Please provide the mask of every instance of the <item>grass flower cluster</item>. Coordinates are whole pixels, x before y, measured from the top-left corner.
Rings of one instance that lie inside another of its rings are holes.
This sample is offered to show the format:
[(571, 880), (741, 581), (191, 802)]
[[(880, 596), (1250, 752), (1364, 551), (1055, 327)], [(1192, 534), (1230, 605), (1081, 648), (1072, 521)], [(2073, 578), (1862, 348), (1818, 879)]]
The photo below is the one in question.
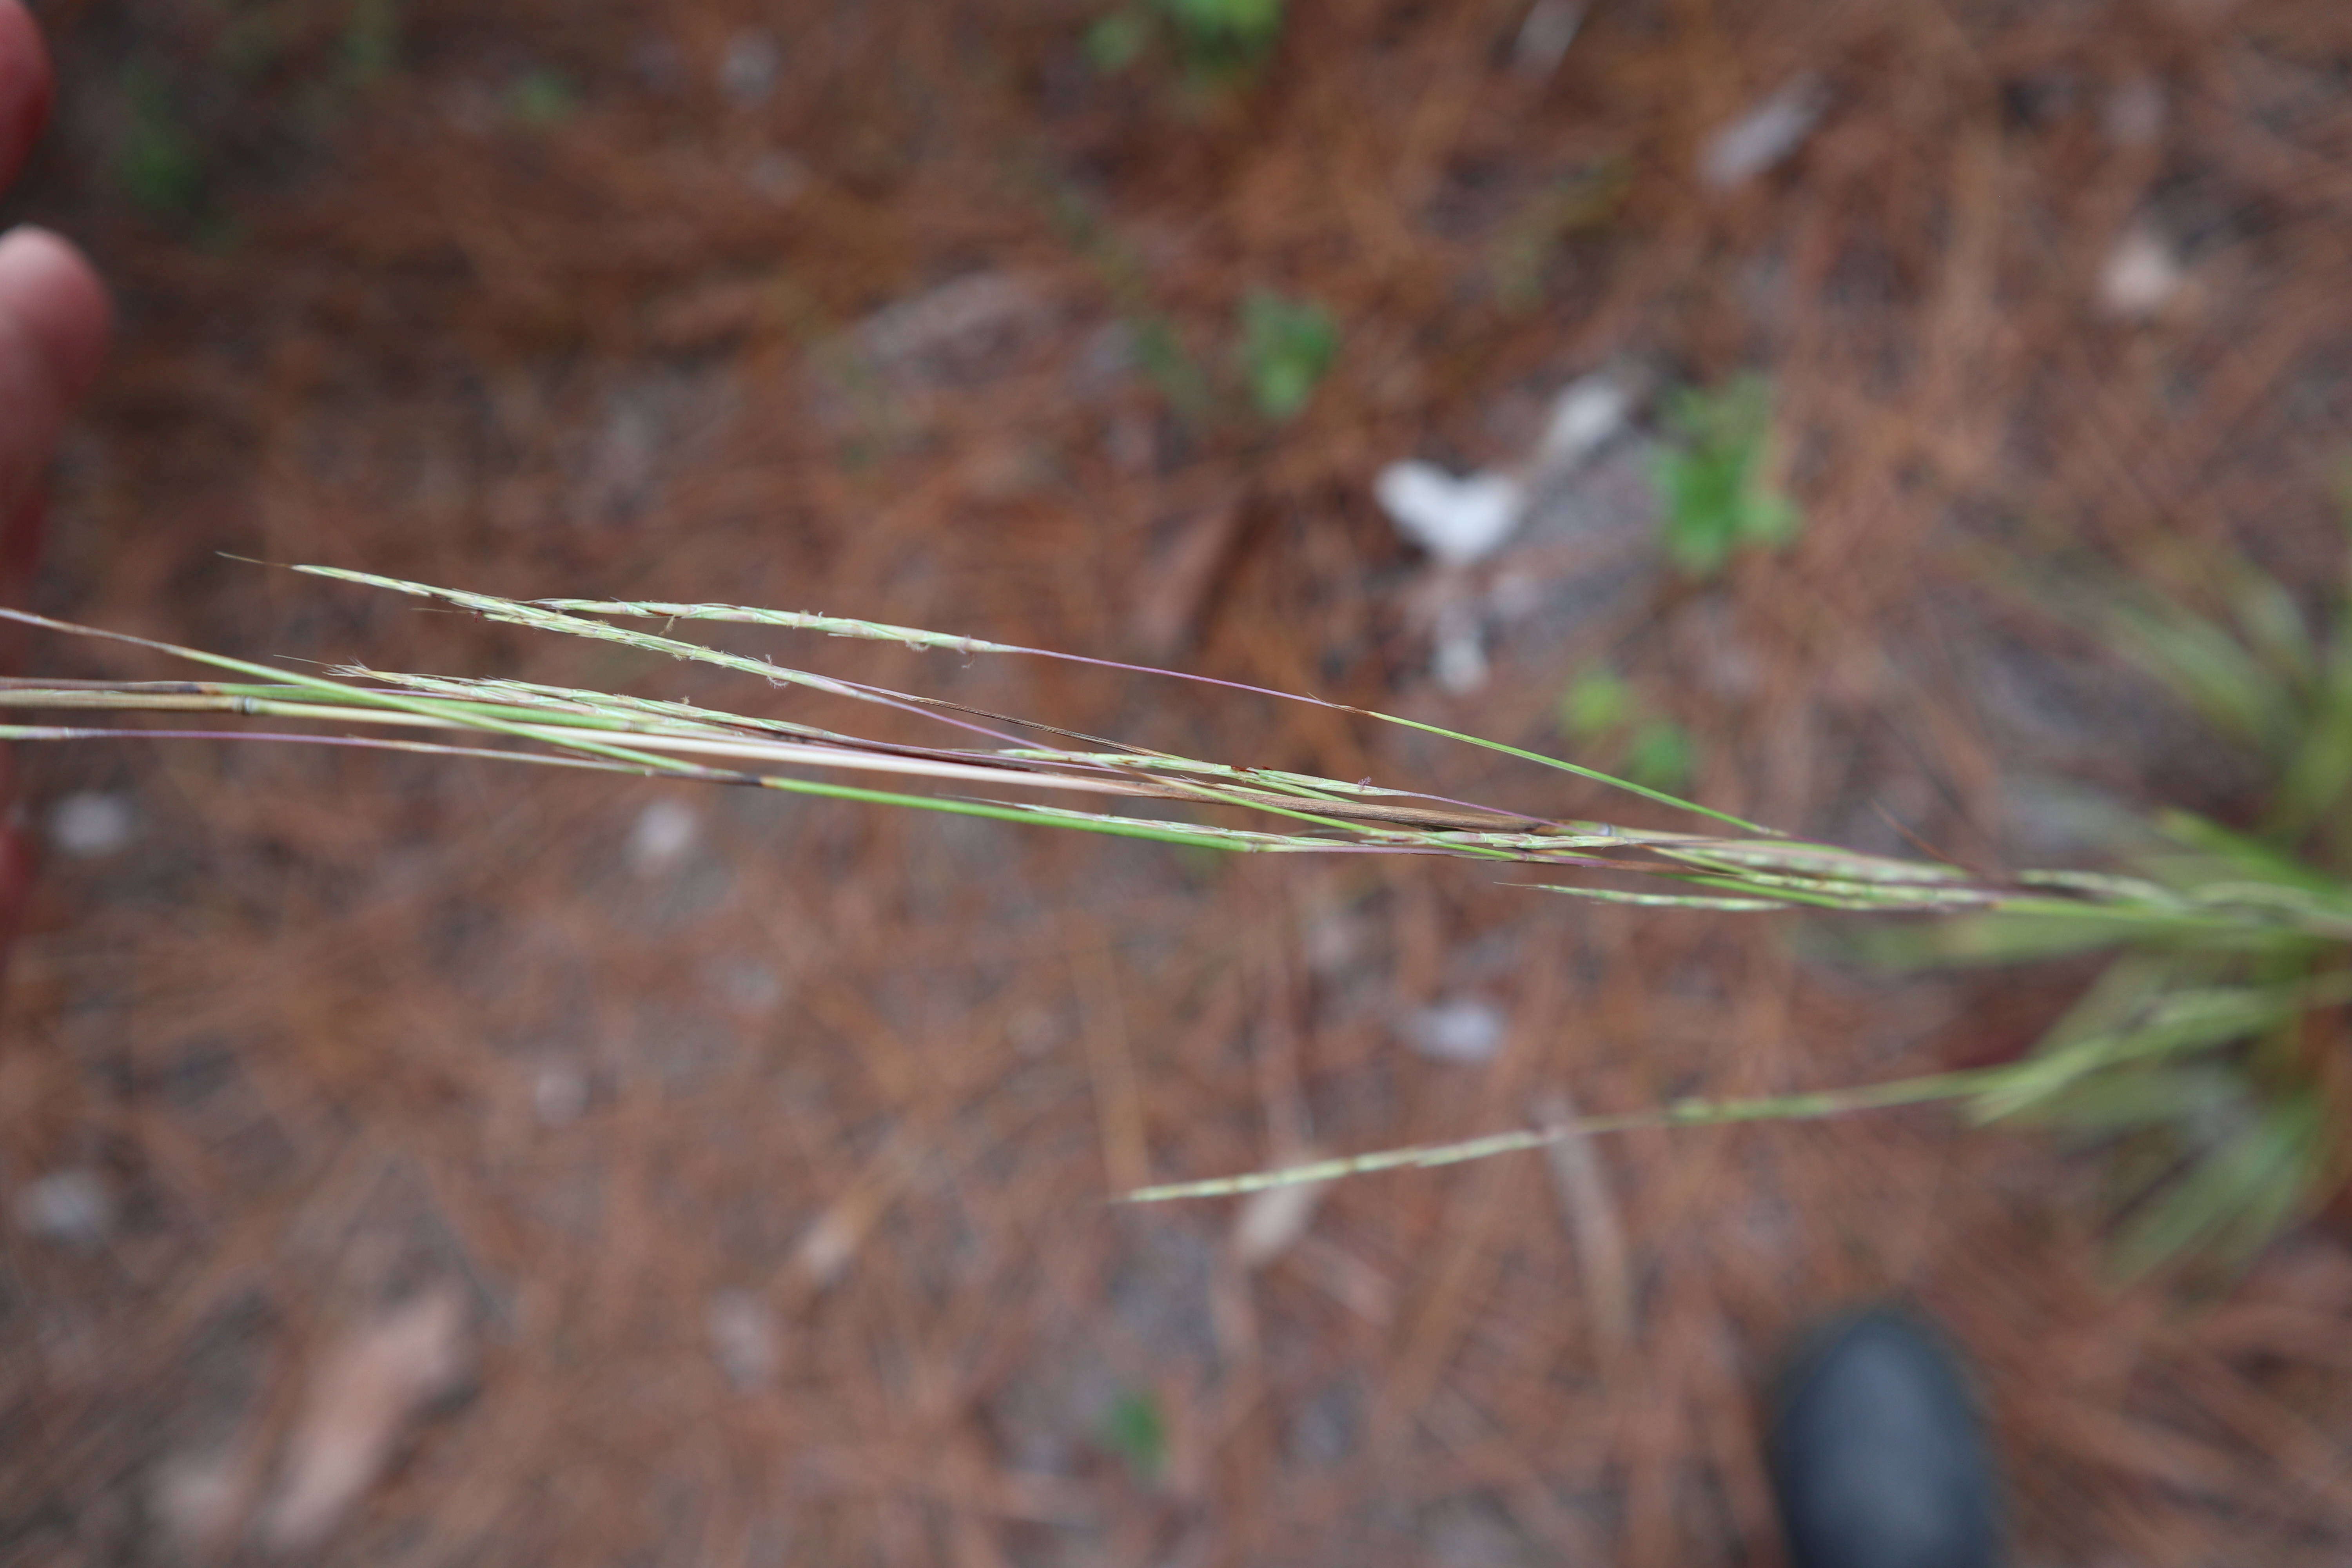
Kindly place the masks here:
[[(52, 742), (136, 735), (355, 746), (731, 784), (1239, 853), (1432, 855), (1494, 862), (1535, 875), (1534, 888), (1601, 902), (1744, 914), (1810, 910), (1928, 918), (1991, 955), (2090, 948), (2306, 956), (2261, 977), (2189, 987), (2114, 982), (2036, 1055), (2015, 1064), (1752, 1100), (1683, 1100), (1647, 1111), (1139, 1190), (1134, 1202), (1219, 1195), (1385, 1169), (1436, 1166), (1631, 1127), (1818, 1117), (1933, 1100), (1956, 1100), (1984, 1120), (2077, 1100), (2120, 1064), (2163, 1062), (2352, 1000), (2342, 953), (2352, 947), (2352, 886), (2312, 875), (2289, 858), (2228, 855), (2226, 876), (2179, 862), (2144, 876), (2042, 870), (1991, 879), (1949, 865), (1875, 856), (1793, 838), (1630, 779), (1405, 718), (1244, 686), (1235, 689), (1329, 708), (1560, 771), (1690, 815), (1689, 831), (1661, 831), (1582, 819), (1546, 819), (1403, 789), (1194, 759), (979, 713), (942, 699), (848, 680), (678, 637), (679, 627), (730, 623), (975, 656), (1061, 659), (1130, 671), (1139, 667), (870, 621), (721, 605), (562, 599), (522, 601), (330, 567), (299, 566), (308, 575), (414, 597), (505, 624), (713, 666), (763, 683), (939, 721), (941, 743), (916, 744), (671, 701), (516, 680), (340, 668), (319, 676), (8, 611), (10, 620), (150, 649), (211, 669), (204, 680), (0, 682), (0, 703), (22, 719), (40, 710), (228, 716), (268, 727), (165, 729), (18, 722), (0, 727), (0, 739)], [(2237, 1165), (2310, 1159), (2307, 1137), (2284, 1156), (2266, 1142)]]

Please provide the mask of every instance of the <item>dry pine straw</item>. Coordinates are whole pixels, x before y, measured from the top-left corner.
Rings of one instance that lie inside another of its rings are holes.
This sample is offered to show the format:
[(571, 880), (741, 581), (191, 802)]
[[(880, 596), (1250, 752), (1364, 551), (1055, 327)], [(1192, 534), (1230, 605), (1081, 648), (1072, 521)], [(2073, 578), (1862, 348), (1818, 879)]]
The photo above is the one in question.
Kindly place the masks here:
[[(35, 767), (37, 790), (131, 789), (145, 827), (135, 857), (54, 870), (0, 1018), (8, 1174), (93, 1162), (127, 1194), (113, 1247), (83, 1258), (12, 1237), (7, 1391), (52, 1436), (0, 1486), (59, 1558), (116, 1553), (166, 1452), (270, 1453), (319, 1349), (384, 1296), (453, 1274), (477, 1294), (478, 1383), (337, 1541), (338, 1558), (794, 1554), (815, 1561), (1485, 1560), (1723, 1561), (1771, 1550), (1752, 1436), (1752, 1390), (1791, 1325), (1847, 1296), (1903, 1289), (1931, 1306), (1981, 1364), (2029, 1542), (2056, 1561), (2339, 1561), (2348, 1268), (2332, 1233), (2309, 1235), (2196, 1310), (2095, 1279), (2083, 1171), (2031, 1142), (1953, 1140), (1935, 1120), (1631, 1136), (1605, 1154), (1639, 1303), (1629, 1347), (1608, 1353), (1539, 1162), (1342, 1184), (1285, 1256), (1244, 1278), (1214, 1210), (1107, 1212), (1117, 1182), (1507, 1126), (1557, 1086), (1593, 1111), (1994, 1057), (2029, 1039), (2064, 990), (1884, 994), (1802, 966), (1761, 930), (1531, 901), (1457, 867), (1236, 865), (818, 805), (694, 796), (701, 841), (661, 876), (632, 871), (622, 845), (647, 793), (384, 761), (152, 748)], [(1266, 87), (1196, 118), (1075, 71), (1066, 26), (963, 7), (698, 13), (658, 38), (618, 12), (408, 7), (413, 67), (271, 181), (224, 172), (247, 249), (224, 261), (123, 213), (68, 144), (46, 199), (102, 253), (135, 306), (125, 358), (62, 492), (55, 612), (250, 654), (593, 678), (499, 629), (311, 595), (214, 564), (212, 552), (348, 562), (436, 582), (803, 605), (1115, 654), (1174, 541), (1236, 510), (1191, 667), (1381, 707), (1416, 679), (1393, 590), (1402, 562), (1361, 496), (1373, 464), (1433, 438), (1490, 456), (1482, 410), (1630, 347), (1707, 373), (1764, 362), (1807, 437), (1808, 543), (1689, 611), (1633, 605), (1626, 650), (1711, 741), (1702, 790), (1746, 816), (1807, 827), (1905, 771), (1935, 785), (1913, 829), (1973, 861), (2006, 860), (1996, 758), (1921, 609), (1958, 593), (1936, 531), (1945, 518), (2048, 517), (2126, 559), (2150, 531), (2264, 523), (2254, 543), (2291, 564), (2318, 520), (2294, 404), (2352, 326), (2327, 267), (2345, 239), (2341, 107), (2300, 87), (2340, 22), (2308, 5), (2236, 34), (2166, 11), (1984, 21), (1968, 9), (1594, 16), (1548, 87), (1496, 78), (1502, 15), (1466, 5), (1407, 14), (1304, 3)], [(1241, 281), (1269, 279), (1328, 303), (1349, 332), (1339, 375), (1282, 436), (1159, 428), (1140, 384), (1075, 395), (1069, 368), (1111, 316), (1104, 284), (1025, 192), (1062, 171), (1150, 262), (1164, 310), (1210, 353)], [(1417, 763), (1332, 716), (1194, 703), (1078, 671), (971, 672), (971, 701), (1351, 779)], [(981, 260), (1025, 281), (1046, 307), (979, 362), (844, 389), (824, 352), (858, 318)], [(1477, 304), (1485, 208), (1612, 154), (1634, 172), (1614, 230), (1565, 251), (1532, 318)], [(2091, 320), (2088, 279), (2119, 226), (2147, 204), (2190, 228), (2235, 214), (2200, 315), (2141, 331)], [(1713, 202), (1684, 177), (1699, 135), (1801, 68), (1829, 73), (1838, 108), (1790, 171)], [(1470, 1073), (1403, 1052), (1387, 1020), (1465, 986), (1492, 994), (1514, 1024), (1499, 1060)], [(779, 1335), (773, 1380), (739, 1390), (710, 1353), (711, 1302), (731, 1289), (768, 1303)], [(541, 60), (589, 86), (574, 121), (528, 134), (469, 108)], [(729, 37), (758, 21), (793, 38), (772, 102), (745, 110), (708, 85)], [(1102, 1452), (1095, 1422), (1130, 1389), (1159, 1397), (1169, 1454), (1149, 1485)], [(2102, 139), (2101, 95), (2142, 72), (2168, 82), (2174, 119), (2152, 148)], [(1509, 672), (1460, 727), (1536, 735), (1557, 672)], [(789, 206), (751, 199), (740, 172), (782, 145), (813, 177)], [(1750, 654), (1737, 690), (1699, 679), (1726, 624)], [(220, 110), (251, 146), (285, 103), (264, 91)], [(160, 2), (132, 18), (163, 38), (209, 25)], [(576, 1118), (545, 1120), (551, 1070), (585, 1087)]]

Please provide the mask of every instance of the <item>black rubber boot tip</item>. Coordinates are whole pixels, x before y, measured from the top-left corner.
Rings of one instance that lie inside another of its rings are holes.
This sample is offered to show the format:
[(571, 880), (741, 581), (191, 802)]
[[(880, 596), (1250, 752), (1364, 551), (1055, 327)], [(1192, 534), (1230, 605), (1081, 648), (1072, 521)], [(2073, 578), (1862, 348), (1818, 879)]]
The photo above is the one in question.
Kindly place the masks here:
[(1957, 1364), (1931, 1333), (1894, 1310), (1878, 1309), (1841, 1319), (1815, 1333), (1793, 1360), (1781, 1382), (1769, 1436), (1769, 1458), (1794, 1568), (1991, 1568), (2000, 1559), (1994, 1479), (1987, 1442)]

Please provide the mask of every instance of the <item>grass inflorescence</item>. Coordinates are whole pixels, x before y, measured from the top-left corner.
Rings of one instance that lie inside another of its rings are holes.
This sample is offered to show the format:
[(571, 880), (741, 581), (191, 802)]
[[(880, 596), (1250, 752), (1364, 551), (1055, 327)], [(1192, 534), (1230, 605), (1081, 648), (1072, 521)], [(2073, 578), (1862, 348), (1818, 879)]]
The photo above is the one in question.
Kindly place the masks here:
[[(0, 727), (0, 739), (62, 742), (131, 735), (359, 746), (726, 784), (1238, 853), (1439, 855), (1532, 869), (1537, 890), (1640, 907), (1756, 914), (1809, 909), (1936, 918), (1940, 958), (2030, 956), (2101, 947), (2192, 954), (2212, 973), (2196, 988), (2154, 960), (2120, 967), (2036, 1055), (2016, 1064), (1814, 1092), (1735, 1100), (1687, 1100), (1646, 1111), (1134, 1191), (1133, 1202), (1229, 1194), (1380, 1170), (1440, 1165), (1636, 1127), (1811, 1118), (1933, 1100), (1959, 1100), (1983, 1121), (2066, 1108), (2120, 1115), (2117, 1085), (2150, 1087), (2147, 1069), (2196, 1070), (2194, 1056), (2352, 1001), (2342, 954), (2352, 942), (2352, 888), (2204, 826), (2177, 828), (2200, 848), (2135, 876), (2049, 870), (1999, 877), (1799, 840), (1632, 779), (1395, 715), (1197, 676), (1172, 677), (1318, 706), (1508, 755), (1691, 814), (1694, 828), (1675, 831), (1529, 816), (1404, 789), (1194, 759), (982, 713), (944, 699), (848, 680), (677, 636), (680, 627), (721, 622), (956, 654), (1049, 658), (1131, 671), (1141, 667), (860, 619), (721, 605), (583, 599), (519, 600), (317, 565), (302, 574), (423, 599), (505, 624), (713, 666), (784, 691), (798, 690), (936, 721), (948, 731), (936, 745), (877, 739), (783, 719), (538, 682), (345, 668), (313, 675), (7, 610), (7, 619), (165, 653), (230, 677), (199, 681), (0, 681), (0, 705), (12, 710), (216, 715), (273, 722), (269, 729), (161, 730), (19, 723)], [(2213, 1181), (2235, 1184), (2192, 1216), (2158, 1227), (2158, 1242), (2213, 1228), (2215, 1205), (2277, 1222), (2311, 1186), (2316, 1122), (2307, 1096), (2294, 1102), (2293, 1141), (2265, 1120)]]

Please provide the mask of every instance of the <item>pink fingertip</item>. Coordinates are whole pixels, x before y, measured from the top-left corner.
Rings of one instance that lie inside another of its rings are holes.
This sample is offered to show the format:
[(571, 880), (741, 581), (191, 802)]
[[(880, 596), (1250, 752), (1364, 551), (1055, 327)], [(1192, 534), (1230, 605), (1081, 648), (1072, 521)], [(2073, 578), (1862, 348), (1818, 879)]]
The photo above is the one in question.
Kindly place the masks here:
[(0, 316), (37, 349), (55, 384), (70, 399), (79, 399), (97, 377), (110, 333), (112, 311), (110, 298), (93, 268), (74, 246), (48, 230), (27, 224), (0, 236)]

